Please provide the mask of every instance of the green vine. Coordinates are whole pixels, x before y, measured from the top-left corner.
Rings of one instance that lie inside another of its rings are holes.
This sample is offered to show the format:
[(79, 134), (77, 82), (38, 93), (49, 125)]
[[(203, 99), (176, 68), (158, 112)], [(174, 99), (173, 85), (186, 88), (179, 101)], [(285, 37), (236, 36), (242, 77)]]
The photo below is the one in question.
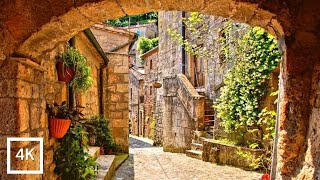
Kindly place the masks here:
[(74, 68), (75, 72), (75, 76), (73, 80), (70, 83), (75, 93), (76, 92), (84, 92), (88, 90), (91, 86), (93, 82), (91, 75), (91, 69), (88, 65), (88, 63), (86, 57), (79, 52), (79, 50), (78, 50), (73, 47), (68, 45), (67, 50), (67, 51), (61, 54), (61, 58), (65, 64), (69, 67), (70, 67)]
[[(267, 171), (270, 169), (272, 148), (276, 116), (276, 112), (262, 107), (262, 103), (270, 90), (268, 82), (270, 80), (272, 71), (278, 67), (281, 58), (281, 54), (278, 49), (276, 39), (257, 26), (252, 28), (246, 25), (228, 21), (224, 22), (220, 28), (210, 28), (208, 23), (200, 13), (191, 13), (190, 17), (183, 19), (189, 35), (188, 39), (184, 39), (177, 29), (169, 29), (168, 33), (172, 40), (178, 44), (184, 47), (186, 51), (201, 58), (219, 60), (220, 67), (225, 68), (223, 64), (232, 64), (224, 80), (224, 86), (215, 106), (218, 112), (218, 116), (222, 121), (223, 130), (228, 134), (227, 141), (254, 149), (264, 149), (266, 152), (257, 158), (245, 153), (239, 153), (244, 158), (251, 157), (251, 167), (254, 169), (264, 167)], [(218, 70), (214, 68), (213, 71)]]
[(275, 39), (261, 28), (255, 27), (250, 30), (243, 38), (237, 48), (238, 53), (235, 59), (235, 64), (229, 71), (224, 80), (225, 84), (221, 91), (221, 95), (218, 99), (218, 103), (216, 107), (218, 111), (218, 117), (222, 119), (224, 127), (228, 131), (232, 131), (240, 128), (243, 126), (257, 126), (259, 123), (259, 117), (262, 112), (260, 105), (260, 101), (264, 98), (267, 93), (269, 88), (268, 83), (272, 71), (277, 68), (281, 58), (281, 54), (278, 50)]

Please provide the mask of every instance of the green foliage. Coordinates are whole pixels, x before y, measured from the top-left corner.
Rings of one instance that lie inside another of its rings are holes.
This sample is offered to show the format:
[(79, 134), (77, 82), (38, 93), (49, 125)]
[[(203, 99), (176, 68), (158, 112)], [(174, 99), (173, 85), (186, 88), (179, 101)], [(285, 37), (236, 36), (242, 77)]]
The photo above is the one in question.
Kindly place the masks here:
[[(276, 112), (265, 109), (267, 108), (261, 109), (261, 101), (265, 98), (269, 91), (268, 81), (271, 73), (278, 65), (281, 59), (281, 55), (277, 47), (275, 39), (261, 28), (256, 27), (250, 29), (243, 37), (243, 38), (235, 48), (234, 57), (235, 57), (234, 64), (225, 77), (224, 81), (225, 85), (221, 91), (221, 95), (218, 99), (216, 107), (218, 111), (218, 117), (222, 119), (222, 123), (226, 131), (229, 132), (239, 131), (241, 129), (250, 134), (256, 134), (257, 138), (247, 139), (246, 144), (253, 149), (261, 148), (265, 150), (265, 153), (258, 157), (253, 158), (251, 154), (238, 152), (244, 159), (250, 159), (251, 163), (250, 165), (253, 169), (264, 168), (268, 172), (270, 168), (272, 150), (275, 128), (276, 116)], [(276, 93), (271, 93), (271, 95), (276, 95)]]
[(135, 15), (130, 16), (126, 16), (113, 20), (108, 20), (103, 23), (118, 27), (123, 27), (131, 25), (144, 24), (150, 23), (153, 22), (157, 23), (158, 21), (158, 12), (150, 12), (150, 13)]
[(98, 116), (94, 116), (84, 122), (84, 126), (85, 126), (87, 131), (90, 135), (94, 135), (96, 139), (95, 144), (95, 146), (103, 147), (105, 149), (112, 149), (116, 148), (114, 140), (112, 136), (112, 133), (110, 128), (109, 127), (109, 122), (107, 119), (100, 115), (96, 115)]
[(222, 119), (224, 127), (227, 131), (231, 131), (238, 129), (242, 126), (256, 126), (259, 122), (259, 116), (261, 112), (260, 106), (260, 101), (264, 98), (268, 91), (268, 82), (271, 73), (278, 65), (281, 59), (281, 55), (277, 47), (275, 39), (261, 28), (255, 27), (250, 30), (241, 40), (237, 50), (238, 52), (235, 58), (235, 64), (229, 71), (224, 80), (225, 84), (221, 91), (221, 95), (218, 99), (218, 103), (216, 107), (218, 111), (218, 117)]
[(151, 122), (149, 126), (150, 130), (150, 134), (149, 135), (151, 138), (152, 139), (154, 140), (155, 136), (155, 131), (156, 121), (155, 117), (152, 117)]
[(88, 140), (87, 133), (81, 124), (73, 124), (68, 131), (66, 135), (62, 138), (59, 146), (55, 152), (54, 161), (56, 165), (55, 171), (63, 180), (76, 179), (82, 179), (84, 180), (93, 179), (97, 176), (99, 166), (95, 161), (95, 159), (91, 158), (83, 149), (88, 148), (87, 143)]
[(81, 54), (78, 50), (68, 45), (67, 50), (67, 51), (61, 54), (61, 58), (66, 66), (74, 68), (75, 72), (75, 76), (73, 80), (70, 83), (75, 93), (76, 92), (84, 92), (90, 88), (93, 82), (93, 81), (91, 77), (91, 68), (88, 66), (86, 57)]
[(236, 145), (238, 142), (235, 141), (227, 138), (220, 138), (222, 139), (214, 140), (213, 141), (213, 142), (223, 144), (232, 145)]
[(60, 105), (56, 103), (52, 104), (54, 105), (48, 104), (46, 106), (46, 113), (48, 114), (49, 118), (67, 119), (69, 119), (75, 122), (75, 123), (83, 119), (83, 115), (80, 110), (80, 109), (84, 107), (78, 107), (80, 106), (70, 109), (68, 107), (66, 101), (63, 101)]
[[(168, 33), (173, 41), (184, 47), (186, 51), (201, 58), (213, 59), (218, 56), (221, 63), (233, 64), (233, 66), (228, 72), (224, 80), (225, 86), (222, 87), (221, 94), (215, 106), (218, 112), (218, 117), (222, 119), (222, 124), (229, 137), (227, 139), (215, 140), (221, 143), (239, 145), (243, 145), (253, 149), (263, 148), (266, 153), (257, 158), (251, 157), (251, 154), (242, 154), (244, 158), (251, 158), (251, 166), (254, 169), (263, 167), (268, 170), (271, 162), (271, 151), (272, 149), (276, 112), (261, 108), (261, 101), (266, 97), (269, 90), (268, 82), (271, 73), (278, 65), (281, 59), (281, 55), (277, 47), (276, 40), (262, 29), (257, 27), (251, 28), (246, 25), (228, 21), (224, 23), (222, 28), (218, 29), (212, 28), (208, 28), (209, 24), (204, 19), (204, 15), (197, 13), (191, 13), (190, 17), (182, 19), (190, 36), (188, 39), (184, 39), (177, 29), (169, 29)], [(218, 31), (218, 36), (212, 36), (212, 34), (217, 34)]]
[[(232, 57), (232, 51), (229, 50), (230, 45), (234, 44), (239, 38), (243, 36), (243, 32), (249, 27), (243, 24), (235, 23), (232, 21), (228, 21), (225, 23), (223, 28), (209, 28), (209, 22), (205, 21), (203, 14), (196, 12), (192, 12), (188, 18), (184, 18), (183, 21), (185, 25), (188, 34), (190, 34), (190, 38), (186, 39), (179, 33), (179, 29), (175, 29), (169, 28), (168, 33), (172, 40), (178, 44), (184, 47), (185, 51), (200, 58), (207, 58), (212, 59), (218, 54), (222, 60), (227, 59), (220, 56), (228, 55), (228, 58)], [(218, 32), (221, 34), (218, 36), (214, 36)], [(208, 47), (202, 46), (204, 45), (208, 45)]]
[(139, 38), (137, 46), (137, 50), (138, 50), (140, 54), (143, 54), (154, 48), (158, 46), (159, 40), (159, 38), (158, 37), (151, 39), (144, 37), (140, 37), (142, 38)]

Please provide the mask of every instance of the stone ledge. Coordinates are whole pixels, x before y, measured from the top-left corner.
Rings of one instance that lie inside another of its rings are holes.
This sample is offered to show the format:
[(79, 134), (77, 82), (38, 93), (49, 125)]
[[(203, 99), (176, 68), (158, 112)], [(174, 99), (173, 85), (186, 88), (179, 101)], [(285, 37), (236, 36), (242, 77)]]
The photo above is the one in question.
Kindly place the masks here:
[(112, 177), (115, 171), (115, 155), (101, 155), (97, 158), (96, 162), (100, 165), (100, 168), (98, 174), (96, 178), (96, 180), (110, 180)]
[(95, 158), (99, 156), (100, 154), (100, 147), (90, 146), (86, 151), (86, 149), (83, 151), (88, 153), (90, 157)]

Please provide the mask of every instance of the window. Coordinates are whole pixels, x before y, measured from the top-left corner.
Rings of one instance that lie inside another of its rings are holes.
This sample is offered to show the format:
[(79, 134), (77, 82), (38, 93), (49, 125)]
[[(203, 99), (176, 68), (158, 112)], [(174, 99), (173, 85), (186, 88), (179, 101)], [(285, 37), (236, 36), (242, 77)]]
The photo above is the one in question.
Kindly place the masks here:
[(152, 93), (152, 87), (151, 85), (149, 90), (151, 91), (149, 92), (151, 97)]
[(149, 61), (150, 69), (152, 69), (152, 60)]

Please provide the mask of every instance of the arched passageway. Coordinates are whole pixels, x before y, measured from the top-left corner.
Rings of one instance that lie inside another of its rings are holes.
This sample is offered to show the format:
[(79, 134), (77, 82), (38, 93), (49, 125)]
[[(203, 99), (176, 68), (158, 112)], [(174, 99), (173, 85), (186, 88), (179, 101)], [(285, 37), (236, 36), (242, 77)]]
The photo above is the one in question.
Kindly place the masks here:
[[(122, 0), (101, 1), (96, 0), (62, 1), (19, 0), (13, 1), (6, 0), (0, 2), (0, 29), (2, 41), (0, 47), (0, 65), (10, 64), (10, 57), (20, 57), (32, 59), (36, 63), (42, 63), (41, 55), (55, 48), (58, 43), (66, 41), (78, 32), (83, 30), (98, 22), (123, 16), (127, 14), (135, 14), (159, 10), (173, 10), (198, 11), (207, 14), (226, 17), (255, 26), (261, 26), (278, 38), (280, 47), (284, 53), (281, 73), (281, 80), (282, 84), (280, 102), (280, 129), (278, 149), (277, 178), (303, 178), (310, 179), (315, 176), (319, 177), (320, 161), (319, 143), (320, 143), (319, 133), (320, 126), (317, 122), (320, 116), (320, 91), (319, 82), (320, 66), (318, 49), (320, 36), (318, 30), (320, 19), (320, 4), (313, 0), (297, 1), (250, 1), (242, 0), (238, 1), (228, 0), (187, 0), (182, 2), (177, 0), (134, 0), (130, 1)], [(8, 114), (14, 119), (13, 130), (9, 134), (13, 135), (28, 122), (19, 121), (19, 111), (11, 111), (4, 104), (0, 111), (0, 124), (4, 124)], [(2, 68), (0, 81), (9, 78), (20, 71), (13, 72)], [(8, 97), (4, 91), (0, 93), (2, 98)], [(8, 134), (7, 131), (0, 131), (1, 134)], [(1, 152), (0, 157), (4, 157)], [(0, 147), (4, 149), (5, 145)]]

